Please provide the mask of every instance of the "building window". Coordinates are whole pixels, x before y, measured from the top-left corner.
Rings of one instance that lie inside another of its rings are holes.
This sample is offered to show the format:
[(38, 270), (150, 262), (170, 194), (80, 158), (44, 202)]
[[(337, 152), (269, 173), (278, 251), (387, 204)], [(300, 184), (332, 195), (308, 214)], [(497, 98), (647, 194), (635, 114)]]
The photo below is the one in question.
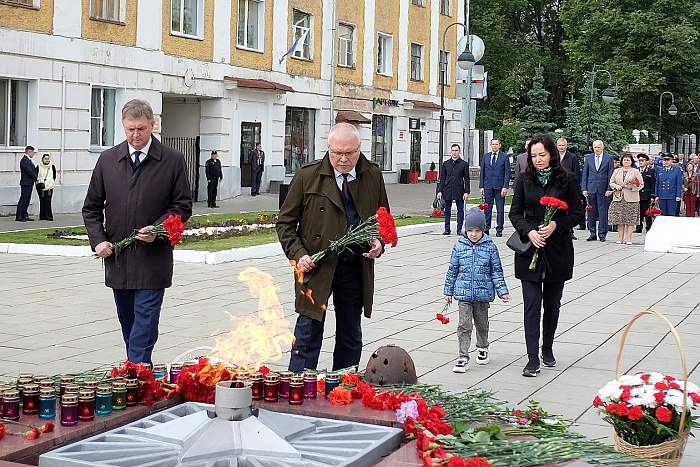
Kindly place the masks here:
[(27, 123), (28, 101), (28, 82), (15, 80), (0, 79), (0, 146), (27, 146)]
[(95, 19), (119, 22), (120, 21), (121, 5), (122, 1), (118, 0), (90, 0), (90, 16)]
[(392, 171), (392, 148), (393, 120), (391, 116), (379, 115), (372, 115), (372, 162), (376, 163), (384, 171)]
[(116, 92), (114, 89), (102, 88), (93, 88), (91, 102), (91, 123), (90, 140), (91, 146), (104, 147), (111, 147), (114, 143), (115, 123), (116, 101)]
[(410, 79), (416, 81), (423, 81), (423, 47), (422, 45), (411, 43), (411, 60)]
[(338, 65), (346, 67), (355, 67), (354, 58), (354, 42), (353, 40), (354, 30), (353, 26), (343, 24), (339, 24), (338, 31)]
[(203, 0), (171, 0), (171, 33), (178, 35), (182, 35), (194, 37), (199, 39), (203, 38)]
[(262, 51), (263, 45), (259, 38), (264, 37), (264, 2), (261, 0), (239, 0), (238, 17), (237, 45), (241, 47)]
[(452, 4), (451, 0), (440, 0), (440, 13), (443, 15), (447, 16), (451, 16), (452, 14)]
[(380, 33), (378, 34), (377, 53), (377, 74), (388, 76), (391, 76), (393, 69), (392, 65), (393, 51), (393, 36)]
[(312, 58), (310, 53), (311, 49), (310, 44), (311, 39), (312, 17), (308, 14), (297, 10), (293, 10), (293, 37), (294, 41), (293, 46), (297, 45), (292, 52), (292, 57), (308, 60)]
[(440, 68), (442, 76), (441, 77), (441, 83), (446, 85), (450, 85), (450, 53), (440, 49)]
[(0, 4), (5, 4), (15, 6), (22, 6), (35, 8), (39, 8), (40, 4), (40, 0), (0, 0)]
[(411, 2), (414, 6), (415, 5), (423, 7), (425, 6), (425, 0), (411, 0)]
[(284, 155), (285, 173), (289, 174), (293, 173), (304, 164), (314, 160), (315, 110), (311, 109), (288, 107), (286, 111), (285, 132), (285, 144)]

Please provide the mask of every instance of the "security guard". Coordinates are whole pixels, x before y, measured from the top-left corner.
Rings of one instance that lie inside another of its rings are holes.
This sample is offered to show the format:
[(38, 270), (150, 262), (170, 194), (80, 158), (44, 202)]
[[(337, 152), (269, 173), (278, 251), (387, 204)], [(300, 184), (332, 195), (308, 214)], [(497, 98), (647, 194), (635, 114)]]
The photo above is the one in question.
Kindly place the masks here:
[(655, 201), (659, 204), (663, 216), (676, 216), (677, 201), (680, 201), (683, 187), (681, 170), (672, 164), (673, 160), (673, 155), (669, 153), (663, 156), (663, 165), (657, 174), (655, 190), (656, 197)]

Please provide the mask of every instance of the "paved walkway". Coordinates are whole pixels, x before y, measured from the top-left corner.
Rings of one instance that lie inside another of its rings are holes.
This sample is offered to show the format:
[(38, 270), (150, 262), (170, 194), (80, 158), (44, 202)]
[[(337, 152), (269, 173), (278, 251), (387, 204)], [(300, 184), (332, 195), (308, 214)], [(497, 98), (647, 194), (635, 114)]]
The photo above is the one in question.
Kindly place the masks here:
[[(365, 347), (361, 363), (364, 367), (373, 350), (391, 341), (410, 352), (422, 382), (443, 384), (448, 389), (486, 388), (514, 405), (537, 399), (547, 410), (576, 420), (578, 432), (610, 441), (612, 430), (589, 405), (597, 390), (614, 377), (615, 361), (623, 327), (638, 310), (653, 309), (664, 313), (676, 327), (682, 339), (691, 380), (700, 384), (700, 372), (696, 371), (700, 360), (700, 316), (696, 310), (700, 301), (700, 255), (645, 253), (642, 248), (643, 235), (634, 235), (635, 246), (577, 240), (575, 278), (566, 284), (555, 350), (558, 362), (557, 369), (543, 368), (537, 379), (520, 376), (526, 359), (522, 323), (522, 300), (519, 282), (513, 277), (513, 255), (504, 244), (512, 229), (507, 222), (504, 238), (497, 238), (513, 302), (504, 305), (499, 301), (491, 306), (491, 362), (485, 366), (471, 365), (467, 374), (454, 374), (451, 370), (457, 351), (457, 312), (454, 304), (449, 312), (451, 323), (442, 326), (433, 316), (443, 308), (442, 285), (455, 235), (426, 234), (400, 238), (398, 246), (377, 261), (376, 304), (372, 319), (363, 321)], [(57, 373), (87, 369), (125, 357), (111, 292), (104, 286), (102, 264), (92, 259), (0, 254), (0, 380), (14, 377), (20, 372)], [(257, 316), (258, 300), (249, 296), (248, 287), (237, 279), (240, 272), (252, 266), (270, 275), (278, 288), (278, 296), (291, 327), (294, 323), (292, 272), (282, 255), (265, 259), (215, 265), (175, 263), (174, 286), (167, 291), (160, 327), (161, 334), (153, 357), (163, 363), (194, 347), (214, 344), (214, 337), (232, 329), (231, 320)], [(654, 370), (681, 376), (680, 360), (672, 337), (660, 321), (644, 316), (631, 331), (623, 355), (621, 371)], [(434, 185), (390, 185), (389, 194), (394, 213), (428, 213)], [(277, 207), (274, 194), (252, 198), (245, 196), (223, 202), (220, 211)], [(330, 366), (335, 325), (330, 312), (320, 367)], [(700, 443), (691, 437), (683, 466), (700, 465)], [(78, 224), (79, 217), (58, 215), (55, 224)], [(15, 227), (14, 221), (0, 218), (0, 230)], [(285, 346), (283, 356), (273, 368), (282, 369), (289, 357)], [(204, 212), (200, 202), (194, 211)]]

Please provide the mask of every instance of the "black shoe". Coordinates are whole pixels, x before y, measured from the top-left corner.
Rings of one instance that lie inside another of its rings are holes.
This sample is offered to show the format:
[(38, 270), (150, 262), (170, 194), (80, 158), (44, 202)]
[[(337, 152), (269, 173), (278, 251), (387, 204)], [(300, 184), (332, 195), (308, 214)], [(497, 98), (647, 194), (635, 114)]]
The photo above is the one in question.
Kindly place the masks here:
[(20, 222), (26, 222), (27, 220), (23, 218), (19, 218), (21, 219), (15, 219), (15, 221)]
[(497, 237), (501, 237), (503, 236), (502, 232), (497, 232), (496, 235)]
[(637, 229), (633, 232), (638, 234), (642, 233), (642, 229), (640, 228), (641, 229)]
[(577, 240), (577, 238), (573, 232), (572, 230), (571, 235), (572, 240)]
[(548, 349), (542, 348), (541, 356), (542, 362), (542, 364), (546, 367), (552, 368), (556, 366), (556, 360), (551, 349)]
[(219, 208), (220, 206), (215, 204), (210, 207), (214, 208)]
[(457, 230), (457, 235), (460, 236), (462, 235), (462, 231), (461, 230)]
[(599, 240), (601, 242), (605, 242), (606, 240), (606, 238), (604, 237), (600, 237)]
[(584, 225), (579, 225), (578, 230), (586, 230), (586, 226)]
[(25, 217), (24, 220), (27, 221), (33, 221), (36, 220), (30, 217)]
[(540, 370), (540, 364), (539, 359), (535, 354), (529, 357), (528, 363), (523, 370), (523, 376), (528, 377), (536, 377)]
[(443, 235), (450, 235), (451, 232), (449, 230), (445, 230), (443, 233)]
[(586, 240), (587, 241), (595, 241), (597, 237), (594, 235), (589, 236)]

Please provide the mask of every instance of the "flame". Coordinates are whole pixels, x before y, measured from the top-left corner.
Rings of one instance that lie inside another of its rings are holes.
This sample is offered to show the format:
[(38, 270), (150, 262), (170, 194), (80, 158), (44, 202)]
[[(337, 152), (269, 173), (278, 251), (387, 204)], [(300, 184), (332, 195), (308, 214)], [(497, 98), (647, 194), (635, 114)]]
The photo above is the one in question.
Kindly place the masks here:
[(223, 360), (251, 369), (258, 369), (265, 361), (278, 361), (282, 355), (282, 344), (286, 350), (290, 347), (293, 337), (289, 324), (284, 316), (283, 309), (276, 295), (276, 287), (272, 280), (272, 276), (257, 269), (250, 267), (239, 274), (238, 279), (248, 285), (251, 296), (259, 298), (258, 312), (256, 316), (231, 316), (231, 331), (220, 336), (215, 336), (216, 343), (210, 355)]
[(288, 261), (293, 266), (295, 275), (296, 276), (296, 280), (300, 285), (303, 284), (304, 278), (304, 272), (301, 268), (297, 267), (297, 263), (294, 259)]

